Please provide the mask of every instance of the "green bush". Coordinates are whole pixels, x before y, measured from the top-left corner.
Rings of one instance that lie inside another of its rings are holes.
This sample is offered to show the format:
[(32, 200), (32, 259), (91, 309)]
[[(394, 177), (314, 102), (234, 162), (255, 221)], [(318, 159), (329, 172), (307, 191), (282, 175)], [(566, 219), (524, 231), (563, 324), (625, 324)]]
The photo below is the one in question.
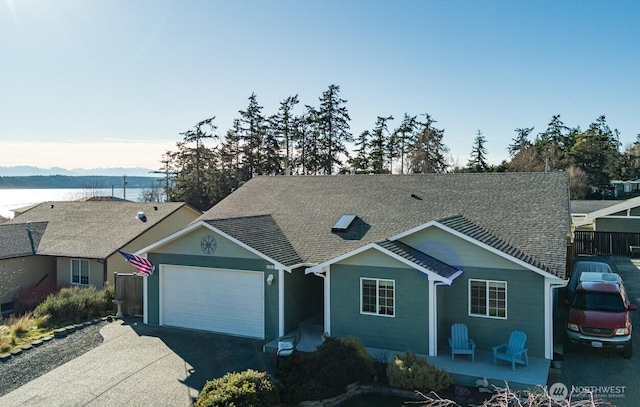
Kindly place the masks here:
[(352, 337), (336, 339), (328, 338), (314, 353), (305, 353), (295, 352), (292, 356), (282, 360), (278, 368), (277, 375), (284, 386), (283, 401), (293, 404), (306, 400), (316, 400), (336, 396), (344, 393), (346, 386), (354, 382), (365, 384), (371, 383), (375, 374), (373, 358), (369, 355), (361, 341)]
[(450, 376), (445, 370), (440, 369), (433, 365), (425, 358), (419, 357), (412, 351), (408, 351), (402, 356), (395, 354), (395, 360), (388, 365), (387, 370), (387, 378), (390, 386), (406, 390), (418, 390), (426, 393), (430, 391), (439, 392), (449, 387), (452, 383)]
[(34, 317), (43, 317), (48, 316), (48, 323), (55, 326), (70, 323), (74, 323), (86, 321), (96, 317), (107, 315), (113, 308), (114, 289), (109, 287), (99, 290), (92, 286), (84, 288), (75, 286), (61, 289), (57, 294), (50, 294), (34, 311)]
[(201, 391), (194, 405), (196, 407), (226, 407), (230, 406), (237, 407), (272, 406), (279, 405), (280, 402), (278, 390), (269, 376), (266, 372), (260, 372), (251, 369), (238, 373), (229, 373), (221, 378), (215, 379), (207, 382)]

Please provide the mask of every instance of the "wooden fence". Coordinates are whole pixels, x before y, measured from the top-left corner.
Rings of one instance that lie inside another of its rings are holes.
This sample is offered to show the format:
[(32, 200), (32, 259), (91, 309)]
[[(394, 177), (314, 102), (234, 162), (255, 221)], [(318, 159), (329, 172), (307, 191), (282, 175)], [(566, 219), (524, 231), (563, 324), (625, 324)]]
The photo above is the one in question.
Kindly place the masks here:
[(117, 300), (122, 300), (122, 310), (125, 315), (134, 316), (143, 316), (143, 278), (141, 275), (131, 274), (115, 273), (115, 296)]
[(574, 255), (610, 255), (627, 256), (631, 255), (630, 250), (630, 246), (640, 246), (640, 233), (605, 232), (589, 231), (575, 231), (574, 236), (573, 247)]

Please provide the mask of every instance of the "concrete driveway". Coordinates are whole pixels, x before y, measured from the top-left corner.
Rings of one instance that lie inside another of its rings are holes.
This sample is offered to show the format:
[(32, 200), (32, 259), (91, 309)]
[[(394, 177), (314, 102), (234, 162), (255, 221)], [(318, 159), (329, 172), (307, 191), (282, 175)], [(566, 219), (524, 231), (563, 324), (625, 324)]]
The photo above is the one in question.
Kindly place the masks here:
[(4, 407), (23, 406), (190, 406), (207, 380), (222, 376), (229, 371), (241, 371), (249, 368), (271, 371), (274, 363), (273, 356), (262, 354), (262, 341), (253, 340), (193, 331), (147, 326), (132, 321), (128, 324), (121, 320), (105, 326), (101, 331), (104, 341), (101, 345), (0, 398), (0, 405)]

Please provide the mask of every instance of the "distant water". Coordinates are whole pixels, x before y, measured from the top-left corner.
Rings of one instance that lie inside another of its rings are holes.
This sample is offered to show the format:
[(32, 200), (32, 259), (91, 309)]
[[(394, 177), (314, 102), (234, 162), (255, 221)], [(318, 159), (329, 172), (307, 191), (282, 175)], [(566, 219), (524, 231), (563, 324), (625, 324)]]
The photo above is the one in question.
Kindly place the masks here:
[[(12, 218), (13, 214), (12, 210), (23, 207), (47, 201), (72, 201), (93, 196), (113, 196), (119, 198), (124, 198), (124, 192), (122, 188), (92, 189), (75, 188), (73, 189), (0, 189), (0, 216), (7, 218)], [(132, 201), (140, 201), (143, 189), (139, 188), (127, 188), (126, 193), (126, 199)]]

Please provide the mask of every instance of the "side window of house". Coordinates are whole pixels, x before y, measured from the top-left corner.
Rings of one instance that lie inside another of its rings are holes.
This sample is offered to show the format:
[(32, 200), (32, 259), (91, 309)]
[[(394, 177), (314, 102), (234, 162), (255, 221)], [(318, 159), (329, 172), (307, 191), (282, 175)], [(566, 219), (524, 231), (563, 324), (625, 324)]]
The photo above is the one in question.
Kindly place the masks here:
[(469, 279), (469, 315), (475, 316), (507, 319), (507, 283), (503, 281)]
[(71, 259), (71, 283), (77, 285), (89, 285), (89, 261), (85, 259)]
[(361, 313), (386, 316), (395, 316), (395, 280), (390, 280), (367, 278), (361, 278)]

